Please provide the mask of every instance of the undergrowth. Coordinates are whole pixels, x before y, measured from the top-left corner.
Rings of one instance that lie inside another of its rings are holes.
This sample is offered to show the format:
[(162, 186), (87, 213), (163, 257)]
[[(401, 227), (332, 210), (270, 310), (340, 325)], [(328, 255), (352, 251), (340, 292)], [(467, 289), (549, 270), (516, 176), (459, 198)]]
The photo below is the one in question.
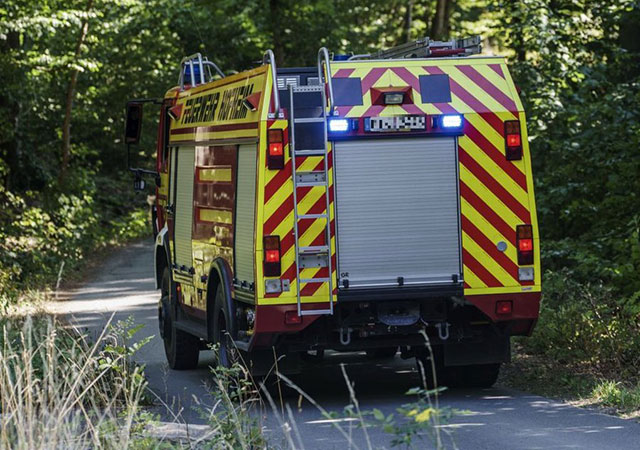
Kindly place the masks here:
[(621, 412), (640, 411), (640, 311), (640, 293), (623, 296), (611, 287), (597, 282), (580, 282), (567, 269), (557, 272), (546, 271), (544, 279), (540, 317), (533, 335), (529, 337), (515, 339), (514, 346), (517, 350), (512, 364), (504, 371), (508, 376), (502, 378), (505, 383), (521, 389), (545, 395), (551, 395), (614, 408)]
[(118, 179), (112, 179), (84, 174), (73, 179), (73, 188), (62, 191), (52, 184), (45, 193), (28, 191), (19, 195), (6, 190), (0, 185), (0, 306), (15, 302), (28, 290), (41, 290), (55, 285), (80, 270), (87, 255), (109, 245), (117, 244), (151, 234), (149, 212), (144, 195), (134, 193), (130, 186), (128, 173)]
[(132, 356), (147, 341), (143, 340), (135, 344), (129, 343), (139, 328), (133, 327), (131, 321), (108, 326), (94, 344), (72, 329), (65, 328), (52, 317), (46, 315), (4, 316), (0, 321), (0, 448), (15, 449), (43, 449), (56, 448), (75, 449), (98, 448), (118, 449), (129, 448), (143, 437), (139, 435), (148, 418), (142, 407), (145, 402), (146, 382), (142, 367), (133, 362)]

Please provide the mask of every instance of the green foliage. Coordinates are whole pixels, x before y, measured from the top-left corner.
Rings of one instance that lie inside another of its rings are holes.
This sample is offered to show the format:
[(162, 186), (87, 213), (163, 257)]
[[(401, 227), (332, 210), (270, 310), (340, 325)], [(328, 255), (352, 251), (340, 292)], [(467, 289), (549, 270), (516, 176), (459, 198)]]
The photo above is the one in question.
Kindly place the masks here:
[(601, 381), (593, 390), (592, 397), (598, 401), (604, 406), (613, 407), (623, 411), (632, 411), (640, 409), (640, 386), (628, 387), (619, 382), (607, 381)]
[[(214, 388), (211, 392), (215, 405), (212, 409), (203, 411), (202, 415), (209, 423), (213, 430), (211, 437), (204, 442), (201, 448), (209, 449), (230, 448), (246, 449), (265, 448), (267, 443), (256, 412), (261, 405), (257, 389), (246, 368), (237, 361), (230, 369), (220, 365), (211, 368), (215, 384)], [(214, 352), (219, 352), (218, 347), (213, 347)]]
[(586, 362), (599, 369), (602, 373), (635, 377), (640, 369), (640, 302), (637, 296), (629, 298), (616, 296), (613, 288), (599, 284), (584, 284), (576, 280), (568, 269), (560, 272), (546, 272), (544, 292), (540, 319), (531, 339), (525, 339), (520, 342), (528, 351), (546, 355), (550, 360), (565, 364), (572, 364)]
[(81, 264), (86, 254), (108, 243), (138, 238), (150, 234), (148, 209), (137, 205), (134, 197), (127, 184), (120, 182), (119, 189), (109, 195), (97, 194), (99, 189), (106, 189), (113, 181), (107, 180), (105, 188), (97, 188), (99, 181), (91, 184), (77, 194), (58, 193), (52, 189), (52, 195), (28, 191), (21, 196), (0, 189), (0, 207), (7, 219), (0, 232), (0, 296), (4, 301), (13, 298), (26, 289), (54, 281), (59, 277), (66, 278), (68, 273)]
[(618, 294), (628, 296), (640, 291), (639, 228), (640, 156), (636, 150), (640, 144), (640, 72), (638, 65), (640, 54), (627, 50), (629, 38), (621, 31), (621, 24), (629, 22), (640, 26), (640, 9), (630, 1), (605, 2), (564, 0), (526, 0), (518, 2), (505, 2), (500, 5), (500, 27), (506, 30), (503, 45), (514, 50), (513, 72), (516, 83), (522, 88), (522, 96), (527, 112), (543, 251), (543, 266), (555, 271), (565, 269), (581, 282), (604, 282)]
[(386, 433), (392, 435), (391, 447), (416, 448), (424, 448), (424, 437), (428, 438), (437, 448), (444, 448), (440, 434), (442, 425), (446, 424), (454, 414), (459, 413), (449, 407), (437, 407), (437, 396), (447, 388), (440, 388), (428, 390), (421, 388), (411, 388), (405, 395), (415, 397), (413, 401), (402, 405), (396, 409), (395, 413), (390, 413), (386, 415), (377, 408), (363, 414), (370, 417), (371, 425), (378, 426)]

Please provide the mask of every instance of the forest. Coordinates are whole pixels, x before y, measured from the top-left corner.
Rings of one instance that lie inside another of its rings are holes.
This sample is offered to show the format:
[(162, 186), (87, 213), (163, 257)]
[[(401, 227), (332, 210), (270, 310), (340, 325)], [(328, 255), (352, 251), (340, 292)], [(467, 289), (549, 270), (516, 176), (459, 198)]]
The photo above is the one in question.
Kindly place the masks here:
[[(84, 257), (96, 250), (148, 234), (147, 195), (133, 193), (123, 140), (124, 108), (128, 99), (159, 97), (176, 82), (181, 57), (202, 51), (227, 74), (260, 65), (263, 51), (272, 48), (280, 66), (314, 65), (318, 47), (325, 46), (335, 53), (366, 53), (424, 37), (440, 40), (481, 34), (485, 53), (506, 56), (526, 109), (543, 255), (543, 312), (534, 338), (523, 343), (529, 351), (571, 364), (586, 364), (600, 376), (618, 375), (637, 383), (640, 361), (640, 2), (629, 0), (216, 0), (4, 0), (0, 6), (0, 259), (0, 303), (9, 305), (29, 290), (50, 286), (82, 266)], [(155, 117), (145, 115), (145, 142), (135, 160), (148, 163), (153, 150)]]

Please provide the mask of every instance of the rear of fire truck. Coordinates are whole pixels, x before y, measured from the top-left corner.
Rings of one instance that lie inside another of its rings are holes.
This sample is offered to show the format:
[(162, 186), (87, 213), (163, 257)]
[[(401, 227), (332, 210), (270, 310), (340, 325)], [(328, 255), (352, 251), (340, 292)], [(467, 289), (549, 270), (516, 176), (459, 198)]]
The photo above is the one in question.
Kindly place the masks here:
[(494, 384), (501, 363), (510, 360), (509, 336), (531, 334), (538, 315), (541, 285), (538, 235), (529, 149), (523, 108), (503, 57), (469, 56), (464, 40), (448, 46), (425, 42), (419, 44), (423, 55), (410, 54), (415, 48), (333, 62), (324, 50), (319, 53), (318, 69), (277, 69), (278, 96), (286, 119), (268, 120), (270, 142), (266, 150), (259, 219), (263, 225), (258, 232), (255, 323), (251, 324), (251, 349), (275, 345), (283, 354), (292, 355), (312, 350), (363, 351), (380, 356), (425, 357), (425, 333), (448, 383), (484, 386)]
[[(221, 363), (229, 364), (235, 347), (256, 374), (268, 372), (277, 353), (281, 370), (298, 370), (302, 356), (309, 353), (365, 351), (370, 355), (426, 358), (431, 352), (447, 384), (492, 385), (502, 363), (510, 359), (510, 336), (531, 334), (538, 316), (541, 286), (538, 230), (524, 111), (503, 57), (470, 56), (479, 50), (479, 39), (432, 43), (428, 38), (375, 54), (332, 59), (324, 47), (318, 52), (317, 68), (277, 68), (273, 52), (267, 51), (263, 66), (225, 78), (216, 66), (200, 56), (183, 60), (179, 84), (162, 99), (158, 144), (156, 239), (156, 281), (163, 294), (159, 305), (159, 323), (171, 368), (195, 368), (203, 343), (220, 343)], [(130, 103), (127, 125), (127, 142), (138, 142), (142, 99)], [(206, 64), (213, 66), (223, 78), (203, 77)], [(148, 171), (133, 169), (138, 179)]]

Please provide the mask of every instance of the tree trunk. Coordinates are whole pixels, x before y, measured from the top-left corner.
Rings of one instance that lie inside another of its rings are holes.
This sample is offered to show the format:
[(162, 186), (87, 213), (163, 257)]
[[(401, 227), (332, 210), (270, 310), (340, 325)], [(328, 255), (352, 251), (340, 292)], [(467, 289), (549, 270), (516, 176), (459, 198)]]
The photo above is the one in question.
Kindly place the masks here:
[(269, 8), (270, 26), (273, 44), (273, 50), (277, 66), (283, 66), (285, 62), (285, 50), (283, 38), (284, 34), (281, 24), (281, 13), (282, 5), (280, 0), (269, 0)]
[[(0, 157), (2, 157), (7, 165), (8, 170), (2, 182), (7, 191), (11, 189), (14, 181), (18, 178), (19, 170), (19, 129), (20, 105), (19, 101), (7, 95), (0, 95), (0, 111), (10, 117), (13, 122), (13, 128), (4, 132), (9, 135), (7, 139), (0, 143)], [(0, 56), (4, 59), (9, 60), (11, 52), (14, 51), (20, 47), (20, 36), (16, 31), (8, 32), (5, 40), (0, 40)], [(16, 80), (5, 80), (4, 88), (8, 94), (9, 90), (15, 87)], [(22, 70), (14, 70), (13, 76), (23, 78)]]
[(443, 34), (445, 38), (450, 38), (451, 36), (451, 14), (455, 0), (448, 0), (446, 3), (445, 11), (444, 24), (444, 30)]
[[(69, 83), (67, 88), (65, 104), (65, 113), (62, 130), (62, 161), (58, 181), (60, 184), (64, 182), (70, 159), (71, 123), (73, 102), (74, 98), (78, 75), (78, 68), (72, 68), (71, 70)], [(81, 31), (77, 41), (74, 56), (73, 63), (77, 63), (82, 51), (82, 46), (87, 37), (89, 26), (89, 17), (93, 4), (93, 0), (88, 0), (85, 16), (81, 25)]]
[(436, 9), (435, 14), (433, 18), (431, 29), (430, 38), (434, 40), (441, 40), (445, 38), (446, 23), (445, 25), (447, 6), (448, 0), (437, 0), (436, 5)]
[(402, 39), (404, 44), (411, 41), (412, 15), (413, 11), (414, 0), (408, 0), (406, 6), (404, 22), (403, 33)]

